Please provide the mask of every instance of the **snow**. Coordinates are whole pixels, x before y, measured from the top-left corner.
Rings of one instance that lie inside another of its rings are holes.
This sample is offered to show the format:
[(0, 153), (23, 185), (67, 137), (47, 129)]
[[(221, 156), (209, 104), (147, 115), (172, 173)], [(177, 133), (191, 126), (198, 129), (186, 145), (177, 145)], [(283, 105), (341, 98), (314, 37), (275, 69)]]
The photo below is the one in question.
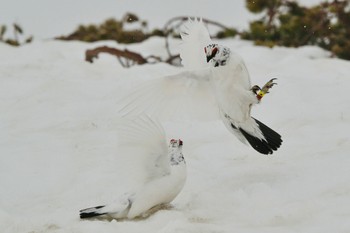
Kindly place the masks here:
[[(249, 25), (249, 21), (259, 17), (248, 12), (245, 7), (245, 0), (234, 1), (228, 0), (221, 0), (219, 4), (208, 0), (197, 0), (193, 1), (183, 0), (172, 1), (166, 0), (150, 0), (146, 1), (140, 0), (104, 0), (103, 2), (92, 0), (76, 0), (73, 2), (69, 0), (50, 0), (52, 1), (42, 0), (29, 1), (23, 0), (1, 0), (0, 17), (0, 24), (5, 24), (9, 27), (14, 23), (21, 25), (24, 30), (26, 36), (33, 35), (35, 40), (42, 39), (53, 38), (62, 35), (67, 35), (71, 33), (81, 24), (100, 24), (108, 18), (122, 19), (126, 12), (131, 12), (136, 14), (143, 20), (147, 20), (149, 30), (156, 28), (162, 28), (169, 19), (179, 16), (199, 16), (220, 22), (230, 27), (234, 27), (240, 29), (246, 29)], [(311, 6), (321, 2), (324, 0), (301, 0), (300, 3), (304, 5)], [(8, 29), (7, 35), (12, 38), (12, 31)]]
[[(103, 54), (93, 65), (84, 61), (85, 50), (102, 44), (139, 51), (145, 55), (150, 54), (164, 55), (164, 41), (160, 38), (152, 38), (142, 43), (127, 46), (110, 42), (102, 42), (91, 44), (79, 42), (39, 41), (17, 48), (0, 43), (0, 77), (1, 81), (0, 90), (0, 226), (1, 232), (78, 232), (168, 232), (332, 232), (350, 232), (350, 153), (350, 113), (348, 91), (350, 68), (350, 62), (330, 57), (328, 52), (316, 47), (287, 48), (277, 47), (272, 49), (254, 46), (249, 42), (236, 39), (227, 39), (220, 41), (242, 56), (246, 62), (252, 78), (252, 83), (262, 85), (271, 78), (278, 77), (278, 83), (254, 110), (253, 116), (270, 126), (282, 135), (284, 141), (280, 149), (271, 156), (262, 156), (240, 142), (226, 130), (221, 121), (171, 120), (163, 122), (168, 138), (181, 138), (184, 142), (183, 152), (187, 162), (188, 178), (183, 190), (173, 202), (173, 208), (158, 211), (146, 219), (131, 221), (80, 221), (78, 213), (80, 209), (110, 202), (124, 192), (138, 185), (142, 177), (137, 168), (137, 161), (124, 161), (125, 155), (118, 154), (117, 138), (118, 100), (133, 87), (145, 81), (182, 70), (165, 64), (136, 66), (129, 69), (122, 68), (114, 57)], [(179, 41), (172, 41), (175, 46)]]
[[(50, 1), (43, 0), (27, 1), (21, 1), (1, 0), (0, 17), (0, 22), (9, 26), (15, 22), (21, 25), (25, 31), (26, 35), (34, 35), (34, 39), (39, 39), (52, 38), (61, 35), (66, 35), (72, 32), (81, 24), (100, 24), (108, 18), (122, 19), (126, 12), (132, 12), (139, 16), (141, 20), (146, 20), (150, 31), (156, 28), (162, 28), (167, 21), (173, 17), (182, 16), (198, 16), (209, 17), (210, 19), (225, 23), (229, 26), (242, 27), (248, 27), (248, 20), (257, 18), (246, 10), (244, 1), (237, 1), (223, 0), (214, 7), (212, 1), (204, 0), (191, 1), (183, 0), (174, 1), (154, 0), (147, 1), (133, 0), (124, 1), (106, 0), (102, 2), (91, 0), (76, 0), (73, 4), (70, 0)], [(8, 31), (8, 36), (13, 36)]]

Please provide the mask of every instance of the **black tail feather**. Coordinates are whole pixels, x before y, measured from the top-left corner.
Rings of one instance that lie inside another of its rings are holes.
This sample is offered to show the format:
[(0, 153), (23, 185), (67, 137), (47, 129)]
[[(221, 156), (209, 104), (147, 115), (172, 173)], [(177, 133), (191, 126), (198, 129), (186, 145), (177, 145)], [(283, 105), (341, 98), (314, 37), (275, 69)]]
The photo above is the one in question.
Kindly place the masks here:
[[(275, 151), (281, 146), (282, 142), (281, 135), (280, 135), (276, 132), (258, 120), (254, 118), (253, 119), (255, 120), (259, 127), (262, 133), (266, 140), (262, 140), (248, 133), (240, 127), (239, 130), (243, 135), (251, 146), (257, 151), (260, 153), (265, 154), (272, 154), (274, 150)], [(233, 124), (230, 125), (234, 128), (237, 129)]]
[(94, 212), (86, 213), (82, 212), (84, 213), (80, 213), (80, 217), (81, 219), (95, 217), (100, 216), (105, 214), (107, 213), (98, 213)]
[(81, 210), (80, 211), (80, 217), (81, 219), (94, 217), (99, 216), (106, 214), (108, 213), (106, 212), (98, 212), (96, 211), (106, 206), (97, 206), (95, 207), (89, 208)]
[(283, 140), (281, 139), (281, 135), (276, 132), (258, 120), (254, 118), (253, 119), (255, 120), (264, 136), (268, 144), (271, 148), (271, 149), (276, 150), (281, 146)]
[(94, 209), (100, 209), (106, 206), (95, 206), (97, 207), (92, 207), (80, 210), (79, 212), (82, 212)]
[(269, 146), (267, 142), (268, 141), (262, 140), (249, 134), (241, 128), (239, 128), (240, 132), (242, 133), (249, 143), (254, 149), (260, 153), (265, 154), (272, 154), (273, 152), (273, 151)]

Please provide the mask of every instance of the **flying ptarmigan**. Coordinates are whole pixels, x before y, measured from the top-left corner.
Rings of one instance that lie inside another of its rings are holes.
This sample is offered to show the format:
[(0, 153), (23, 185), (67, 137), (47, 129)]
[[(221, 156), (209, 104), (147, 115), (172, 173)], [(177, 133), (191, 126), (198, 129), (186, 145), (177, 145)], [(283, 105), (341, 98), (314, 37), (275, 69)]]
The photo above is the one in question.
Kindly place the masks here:
[(211, 82), (214, 94), (218, 105), (221, 118), (226, 127), (243, 142), (248, 142), (254, 149), (263, 154), (271, 154), (280, 147), (282, 141), (280, 135), (267, 126), (251, 116), (251, 107), (259, 102), (262, 98), (274, 84), (274, 79), (271, 79), (262, 89), (256, 85), (252, 87), (250, 81), (249, 73), (242, 59), (237, 55), (231, 52), (229, 48), (216, 44), (210, 44), (204, 48), (207, 60), (213, 67), (211, 75), (212, 75)]
[[(127, 103), (121, 111), (125, 114), (138, 114), (144, 112), (156, 115), (161, 115), (164, 111), (172, 110), (168, 115), (178, 112), (185, 114), (189, 112), (195, 112), (190, 115), (197, 115), (206, 116), (212, 114), (212, 112), (217, 112), (226, 127), (244, 143), (248, 143), (257, 151), (263, 154), (271, 154), (279, 148), (282, 142), (281, 136), (276, 132), (261, 122), (251, 116), (251, 109), (253, 105), (259, 103), (262, 98), (275, 83), (273, 79), (266, 83), (263, 88), (251, 85), (250, 77), (244, 62), (240, 56), (234, 53), (227, 47), (213, 43), (210, 38), (209, 32), (201, 20), (189, 20), (185, 25), (181, 34), (182, 42), (180, 49), (180, 56), (183, 64), (186, 70), (177, 74), (155, 79), (137, 89), (134, 93), (128, 96)], [(210, 110), (209, 105), (214, 101), (216, 110)]]
[(146, 182), (137, 190), (128, 192), (123, 195), (116, 201), (107, 204), (80, 210), (80, 218), (84, 219), (103, 215), (109, 217), (116, 219), (125, 218), (131, 219), (143, 215), (149, 210), (159, 205), (169, 203), (174, 200), (183, 188), (186, 178), (186, 164), (182, 152), (183, 141), (171, 139), (168, 147), (167, 145), (164, 131), (161, 125), (148, 117), (143, 116), (133, 120), (128, 120), (128, 122), (120, 127), (121, 140), (121, 144), (126, 145), (133, 149), (128, 152), (132, 153), (136, 151), (140, 152), (139, 158), (145, 162), (144, 166), (147, 172), (146, 177)]

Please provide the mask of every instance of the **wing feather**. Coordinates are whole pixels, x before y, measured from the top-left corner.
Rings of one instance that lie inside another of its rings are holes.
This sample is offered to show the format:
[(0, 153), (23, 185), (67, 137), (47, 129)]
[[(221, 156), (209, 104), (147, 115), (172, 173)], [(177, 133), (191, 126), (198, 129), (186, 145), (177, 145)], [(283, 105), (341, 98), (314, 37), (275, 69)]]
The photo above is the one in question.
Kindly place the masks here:
[(168, 154), (168, 148), (166, 140), (166, 136), (163, 128), (158, 121), (155, 120), (146, 115), (142, 115), (137, 117), (128, 119), (126, 118), (121, 119), (117, 127), (118, 133), (119, 151), (137, 163), (141, 163), (143, 175), (148, 180), (161, 176), (170, 172), (170, 166)]
[(183, 26), (180, 34), (182, 39), (182, 42), (180, 46), (180, 55), (182, 64), (185, 68), (192, 69), (198, 69), (209, 66), (206, 61), (206, 57), (204, 51), (204, 47), (212, 43), (209, 33), (202, 20), (203, 19), (195, 19), (193, 20), (189, 19)]
[(184, 71), (174, 75), (171, 75), (147, 81), (138, 86), (130, 93), (118, 101), (119, 113), (124, 116), (136, 116), (142, 114), (146, 114), (152, 117), (156, 116), (158, 119), (167, 120), (171, 119), (182, 120), (191, 119), (208, 120), (217, 119), (218, 117), (217, 108), (214, 95), (213, 96), (209, 80), (210, 72), (209, 68), (196, 71)]
[(208, 31), (201, 19), (189, 19), (183, 26), (181, 32), (182, 42), (180, 46), (180, 55), (184, 66), (186, 70), (177, 74), (156, 79), (146, 82), (138, 87), (131, 93), (119, 101), (119, 113), (123, 115), (137, 115), (145, 113), (151, 116), (156, 116), (160, 119), (183, 119), (193, 118), (201, 120), (209, 120), (218, 119), (218, 110), (214, 96), (209, 82), (212, 75), (211, 70), (206, 60), (206, 56), (204, 51), (204, 47), (212, 42)]

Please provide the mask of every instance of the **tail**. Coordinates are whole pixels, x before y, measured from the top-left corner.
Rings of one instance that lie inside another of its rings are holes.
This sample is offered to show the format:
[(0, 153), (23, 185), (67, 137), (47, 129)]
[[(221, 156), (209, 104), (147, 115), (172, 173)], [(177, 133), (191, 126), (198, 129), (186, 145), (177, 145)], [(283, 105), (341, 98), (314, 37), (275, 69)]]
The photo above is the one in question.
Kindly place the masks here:
[(93, 207), (81, 210), (80, 211), (80, 218), (82, 219), (100, 216), (105, 215), (108, 217), (116, 218), (117, 219), (126, 217), (131, 205), (130, 195), (127, 192), (125, 195), (121, 197), (118, 201), (110, 203), (111, 204), (106, 205)]
[(81, 210), (80, 211), (80, 218), (82, 219), (94, 217), (103, 215), (108, 213), (105, 209), (104, 211), (105, 206), (98, 206), (89, 208)]
[[(254, 149), (260, 153), (265, 154), (272, 154), (274, 150), (275, 151), (281, 146), (282, 142), (281, 135), (276, 132), (258, 120), (254, 118), (253, 118), (257, 124), (263, 135), (265, 139), (260, 139), (250, 134), (241, 128), (239, 128), (239, 130), (243, 135), (245, 138)], [(231, 125), (234, 129), (238, 129), (232, 123)]]

